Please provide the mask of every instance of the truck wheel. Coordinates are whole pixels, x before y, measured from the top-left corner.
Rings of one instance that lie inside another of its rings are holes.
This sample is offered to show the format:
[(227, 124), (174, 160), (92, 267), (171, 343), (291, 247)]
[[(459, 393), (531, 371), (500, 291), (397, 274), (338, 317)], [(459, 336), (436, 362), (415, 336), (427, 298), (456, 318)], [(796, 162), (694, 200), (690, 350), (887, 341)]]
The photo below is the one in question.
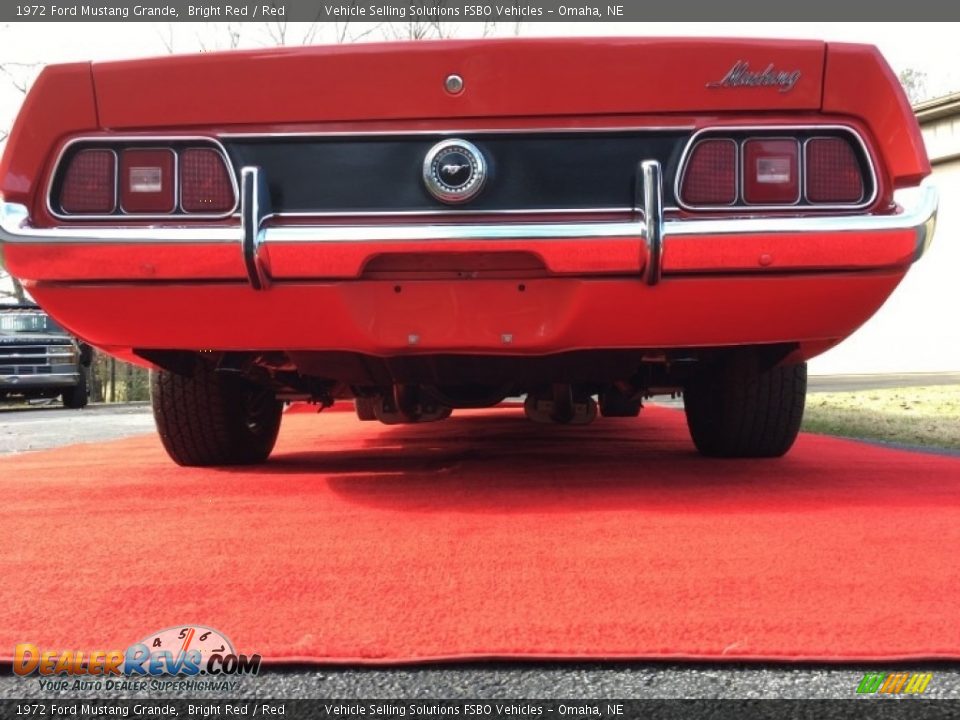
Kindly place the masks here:
[(64, 407), (71, 409), (83, 409), (88, 403), (88, 389), (87, 378), (85, 369), (81, 367), (79, 375), (80, 377), (78, 384), (61, 393)]
[(162, 370), (151, 373), (151, 397), (154, 416), (161, 440), (167, 452), (176, 463), (185, 466), (244, 465), (264, 462), (274, 447), (281, 422), (283, 406), (271, 390), (247, 382), (235, 376), (219, 374), (198, 362), (191, 377)]
[(702, 368), (684, 390), (684, 405), (688, 426), (694, 443), (700, 453), (706, 456), (752, 458), (783, 456), (793, 444), (798, 434), (804, 410), (807, 381), (807, 363), (763, 368), (756, 356), (741, 356), (714, 366)]

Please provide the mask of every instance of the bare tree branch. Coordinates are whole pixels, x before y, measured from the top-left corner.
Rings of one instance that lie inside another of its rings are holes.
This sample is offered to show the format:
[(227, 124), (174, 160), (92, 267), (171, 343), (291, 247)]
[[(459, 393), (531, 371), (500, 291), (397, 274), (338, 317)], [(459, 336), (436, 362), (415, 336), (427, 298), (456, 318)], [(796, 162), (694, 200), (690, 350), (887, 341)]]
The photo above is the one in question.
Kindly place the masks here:
[(311, 22), (304, 34), (300, 45), (308, 45), (313, 43), (322, 24), (320, 22), (321, 10), (318, 10), (313, 22)]
[(174, 46), (173, 27), (173, 23), (165, 23), (161, 25), (164, 27), (166, 32), (162, 32), (159, 26), (156, 27), (156, 31), (168, 54), (174, 54), (175, 50)]
[[(16, 89), (22, 94), (26, 94), (36, 74), (37, 68), (42, 68), (43, 64), (38, 62), (30, 63), (10, 62), (6, 62), (0, 65), (0, 70), (9, 80), (12, 85)], [(17, 72), (12, 72), (13, 67), (19, 70)]]
[(18, 303), (23, 303), (27, 301), (26, 293), (18, 279), (8, 274), (4, 271), (0, 270), (0, 278), (8, 278), (13, 288), (13, 291), (4, 290), (0, 290), (0, 297), (9, 298), (13, 298)]
[[(22, 94), (26, 94), (36, 75), (38, 69), (42, 67), (42, 63), (31, 63), (7, 62), (0, 65), (0, 73), (6, 76), (15, 89)], [(0, 279), (8, 279), (13, 290), (0, 290), (0, 294), (4, 297), (11, 297), (21, 303), (26, 301), (26, 294), (20, 281), (7, 273), (3, 267), (2, 253), (0, 253)], [(0, 144), (4, 144), (9, 136), (9, 130), (0, 130)]]
[(362, 32), (356, 35), (352, 36), (351, 41), (358, 41), (379, 30), (383, 27), (383, 23), (381, 22), (372, 25)]
[(394, 39), (401, 40), (421, 40), (433, 37), (444, 37), (444, 23), (433, 21), (419, 21), (416, 20), (403, 23), (391, 23), (388, 27), (390, 33)]
[(453, 36), (454, 30), (450, 23), (439, 21), (433, 21), (429, 24), (433, 28), (434, 37), (441, 39), (451, 37)]
[[(224, 49), (236, 49), (240, 44), (242, 29), (242, 23), (202, 23), (202, 30), (195, 33), (195, 37), (201, 52), (206, 52)], [(226, 34), (219, 33), (222, 28)]]
[(2, 248), (0, 251), (0, 279), (8, 279), (13, 290), (0, 289), (0, 296), (9, 298), (13, 298), (19, 303), (24, 303), (27, 299), (27, 295), (22, 285), (18, 279), (6, 272), (3, 260)]
[[(434, 38), (440, 39), (451, 37), (455, 34), (455, 26), (451, 23), (436, 19), (430, 20), (412, 20), (402, 23), (390, 23), (388, 27), (390, 34), (396, 39), (419, 40)], [(444, 17), (444, 9), (447, 0), (423, 0), (422, 4), (425, 11), (428, 7), (433, 13), (427, 13), (427, 17), (439, 18)]]
[(226, 28), (229, 38), (229, 48), (232, 49), (239, 47), (242, 29), (242, 24), (238, 23), (228, 23)]
[(288, 22), (284, 21), (272, 22), (265, 23), (267, 33), (274, 45), (281, 46), (285, 46)]
[[(307, 45), (314, 43), (319, 32), (325, 23), (319, 22), (320, 15), (318, 11), (314, 22), (307, 23), (305, 28), (301, 34), (294, 33), (294, 28), (286, 21), (268, 22), (264, 24), (266, 33), (269, 39), (269, 44), (274, 46)], [(338, 23), (334, 23), (338, 39), (342, 33), (346, 33), (346, 28), (340, 28)], [(344, 34), (344, 40), (337, 40), (343, 42), (347, 38)], [(295, 26), (303, 23), (294, 23)]]

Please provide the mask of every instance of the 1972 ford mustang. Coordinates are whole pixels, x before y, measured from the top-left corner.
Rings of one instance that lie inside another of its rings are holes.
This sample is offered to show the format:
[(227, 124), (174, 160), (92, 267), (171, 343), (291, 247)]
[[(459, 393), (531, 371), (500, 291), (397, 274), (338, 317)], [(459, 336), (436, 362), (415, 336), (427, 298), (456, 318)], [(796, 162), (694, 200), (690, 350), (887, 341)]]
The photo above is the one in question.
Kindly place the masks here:
[(52, 66), (43, 71), (19, 114), (0, 166), (0, 237), (8, 266), (55, 319), (84, 340), (118, 357), (154, 367), (153, 404), (162, 441), (174, 460), (186, 466), (261, 462), (272, 452), (284, 401), (354, 399), (359, 418), (397, 424), (440, 420), (457, 408), (489, 406), (523, 394), (527, 416), (539, 422), (586, 423), (597, 417), (635, 416), (645, 396), (682, 391), (693, 442), (711, 456), (768, 457), (785, 454), (795, 439), (803, 412), (807, 360), (844, 339), (878, 309), (931, 241), (937, 198), (926, 184), (903, 199), (930, 171), (921, 136), (898, 81), (874, 47), (817, 42), (606, 38), (424, 42), (265, 50)]

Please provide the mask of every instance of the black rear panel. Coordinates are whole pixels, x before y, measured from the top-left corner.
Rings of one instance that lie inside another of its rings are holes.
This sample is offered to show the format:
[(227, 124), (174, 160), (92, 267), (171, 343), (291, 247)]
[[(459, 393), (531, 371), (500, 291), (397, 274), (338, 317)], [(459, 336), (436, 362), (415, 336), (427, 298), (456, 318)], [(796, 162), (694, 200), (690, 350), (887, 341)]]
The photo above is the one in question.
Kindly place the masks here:
[(658, 159), (664, 168), (665, 202), (674, 206), (673, 182), (682, 150), (691, 133), (685, 130), (655, 131), (512, 133), (466, 133), (455, 136), (473, 143), (483, 154), (489, 166), (487, 184), (476, 198), (454, 208), (432, 197), (424, 187), (421, 168), (429, 150), (448, 135), (374, 136), (305, 136), (223, 139), (237, 172), (244, 166), (260, 166), (268, 180), (274, 211), (287, 213), (338, 212), (346, 213), (438, 211), (469, 212), (513, 210), (624, 210), (635, 206), (634, 191), (638, 165), (643, 160)]

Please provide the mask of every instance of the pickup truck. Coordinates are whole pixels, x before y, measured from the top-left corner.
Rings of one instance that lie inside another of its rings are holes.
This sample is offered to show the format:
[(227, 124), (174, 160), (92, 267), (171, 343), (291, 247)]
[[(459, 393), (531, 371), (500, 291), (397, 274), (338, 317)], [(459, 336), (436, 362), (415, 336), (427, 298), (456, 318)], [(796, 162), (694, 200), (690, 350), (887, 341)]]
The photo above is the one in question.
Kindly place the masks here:
[(613, 38), (470, 40), (284, 48), (49, 66), (40, 74), (13, 127), (0, 166), (0, 238), (8, 267), (60, 324), (109, 354), (153, 368), (152, 397), (160, 437), (173, 460), (186, 466), (265, 462), (275, 444), (284, 402), (354, 400), (359, 418), (393, 424), (444, 420), (457, 408), (487, 407), (518, 396), (532, 421), (567, 425), (636, 416), (649, 396), (682, 392), (693, 445), (707, 456), (769, 458), (786, 454), (798, 433), (804, 406), (807, 361), (845, 339), (881, 306), (931, 241), (938, 201), (919, 128), (896, 77), (875, 47), (831, 41)]
[(0, 400), (23, 400), (61, 397), (65, 407), (77, 409), (86, 406), (88, 399), (87, 369), (91, 360), (91, 349), (73, 338), (35, 304), (0, 305)]

